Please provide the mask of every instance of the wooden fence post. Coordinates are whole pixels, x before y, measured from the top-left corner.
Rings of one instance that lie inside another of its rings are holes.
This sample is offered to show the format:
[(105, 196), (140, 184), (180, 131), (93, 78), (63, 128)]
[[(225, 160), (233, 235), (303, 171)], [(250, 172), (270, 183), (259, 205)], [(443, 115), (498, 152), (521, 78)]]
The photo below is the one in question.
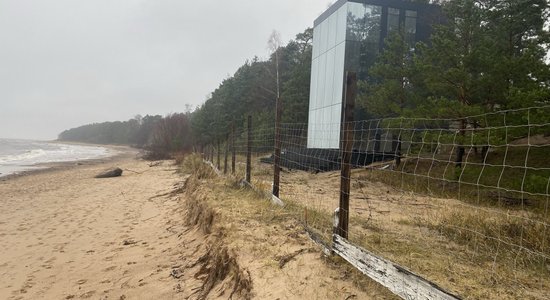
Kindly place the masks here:
[(401, 162), (401, 139), (400, 135), (397, 135), (393, 134), (392, 139), (392, 148), (395, 158), (395, 167), (398, 168)]
[(235, 150), (235, 143), (234, 145), (235, 139), (235, 128), (234, 123), (232, 123), (231, 132), (231, 148), (232, 154), (231, 171), (234, 176), (235, 172), (236, 157)]
[(275, 136), (274, 159), (274, 173), (272, 194), (276, 197), (279, 197), (280, 183), (280, 171), (281, 149), (281, 138), (280, 127), (282, 111), (282, 105), (280, 97), (277, 97), (276, 102), (276, 107), (275, 130)]
[(220, 170), (221, 167), (220, 162), (221, 151), (220, 144), (220, 139), (218, 139), (217, 142), (217, 163), (216, 165), (218, 170)]
[(245, 180), (249, 183), (251, 183), (251, 161), (252, 143), (251, 138), (252, 140), (252, 116), (250, 115), (248, 116), (247, 125), (247, 150), (246, 171), (246, 178)]
[(224, 171), (223, 169), (224, 174), (227, 174), (228, 166), (227, 167), (228, 161), (229, 143), (229, 136), (228, 134), (226, 140), (225, 144), (225, 148), (224, 163)]
[(355, 102), (355, 98), (357, 89), (357, 77), (355, 72), (346, 72), (346, 79), (344, 104), (341, 128), (340, 146), (341, 152), (341, 183), (340, 190), (339, 213), (338, 235), (346, 239), (348, 238), (349, 226), (349, 202), (350, 194), (351, 172), (351, 162), (353, 143), (353, 118)]
[(213, 163), (214, 159), (214, 148), (211, 144), (210, 146), (209, 161)]

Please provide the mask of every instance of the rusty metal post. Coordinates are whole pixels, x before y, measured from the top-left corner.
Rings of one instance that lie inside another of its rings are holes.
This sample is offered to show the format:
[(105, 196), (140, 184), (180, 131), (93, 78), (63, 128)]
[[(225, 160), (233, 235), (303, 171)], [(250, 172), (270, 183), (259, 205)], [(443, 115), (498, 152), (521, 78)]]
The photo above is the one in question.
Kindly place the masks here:
[(341, 158), (341, 178), (338, 226), (338, 235), (347, 239), (349, 230), (349, 203), (351, 184), (351, 163), (353, 143), (353, 118), (355, 102), (355, 98), (357, 89), (357, 77), (355, 72), (347, 72), (346, 75), (345, 90), (345, 94), (341, 128), (340, 142)]

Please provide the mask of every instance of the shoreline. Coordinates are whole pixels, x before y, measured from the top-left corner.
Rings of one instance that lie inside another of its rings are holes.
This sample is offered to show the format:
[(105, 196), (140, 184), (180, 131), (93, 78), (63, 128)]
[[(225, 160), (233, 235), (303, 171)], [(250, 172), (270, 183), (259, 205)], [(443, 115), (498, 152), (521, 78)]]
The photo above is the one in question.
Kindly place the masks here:
[[(0, 174), (0, 182), (10, 181), (17, 178), (38, 174), (67, 170), (77, 168), (80, 166), (92, 166), (104, 163), (122, 161), (131, 158), (137, 158), (141, 157), (142, 149), (139, 149), (128, 146), (116, 145), (106, 145), (82, 143), (60, 142), (58, 144), (90, 146), (102, 147), (108, 150), (108, 156), (96, 158), (76, 160), (45, 163), (39, 163), (34, 165), (24, 166), (31, 169), (14, 172), (15, 173), (4, 175)], [(58, 142), (51, 141), (51, 143), (56, 143)]]

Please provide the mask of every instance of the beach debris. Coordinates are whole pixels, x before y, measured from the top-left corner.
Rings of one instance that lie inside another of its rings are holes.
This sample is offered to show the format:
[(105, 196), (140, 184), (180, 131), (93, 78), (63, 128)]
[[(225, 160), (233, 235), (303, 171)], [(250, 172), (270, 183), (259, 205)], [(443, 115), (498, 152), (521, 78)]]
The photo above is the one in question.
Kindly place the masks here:
[(137, 244), (137, 241), (135, 241), (132, 239), (127, 239), (123, 241), (123, 244), (124, 246)]
[(310, 253), (315, 252), (315, 249), (311, 248), (303, 248), (305, 249), (301, 249), (289, 254), (281, 256), (276, 257), (275, 260), (279, 262), (279, 268), (281, 269), (289, 262), (295, 259), (296, 257), (297, 256), (303, 253)]
[(170, 273), (170, 274), (173, 278), (177, 279), (181, 278), (184, 274), (184, 271), (180, 268), (173, 268)]
[(138, 174), (143, 174), (143, 172), (139, 172), (128, 169), (124, 169), (124, 171), (126, 171)]
[(122, 175), (123, 171), (123, 170), (119, 168), (114, 168), (116, 169), (109, 170), (99, 174), (94, 177), (97, 178), (105, 178), (118, 177)]
[(149, 167), (153, 167), (158, 166), (162, 164), (162, 161), (157, 161), (155, 162), (151, 162), (149, 165)]

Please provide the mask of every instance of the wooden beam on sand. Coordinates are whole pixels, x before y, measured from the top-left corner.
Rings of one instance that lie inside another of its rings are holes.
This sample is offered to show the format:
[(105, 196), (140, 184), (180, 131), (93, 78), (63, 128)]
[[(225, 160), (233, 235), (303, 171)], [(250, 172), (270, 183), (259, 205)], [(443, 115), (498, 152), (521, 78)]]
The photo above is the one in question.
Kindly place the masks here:
[[(352, 244), (346, 239), (335, 233), (333, 239), (332, 251), (348, 262), (364, 274), (388, 289), (395, 294), (403, 299), (450, 300), (457, 300), (461, 298), (445, 290), (434, 283), (427, 280), (405, 268)], [(337, 232), (339, 213), (338, 208), (334, 214), (334, 231)]]

